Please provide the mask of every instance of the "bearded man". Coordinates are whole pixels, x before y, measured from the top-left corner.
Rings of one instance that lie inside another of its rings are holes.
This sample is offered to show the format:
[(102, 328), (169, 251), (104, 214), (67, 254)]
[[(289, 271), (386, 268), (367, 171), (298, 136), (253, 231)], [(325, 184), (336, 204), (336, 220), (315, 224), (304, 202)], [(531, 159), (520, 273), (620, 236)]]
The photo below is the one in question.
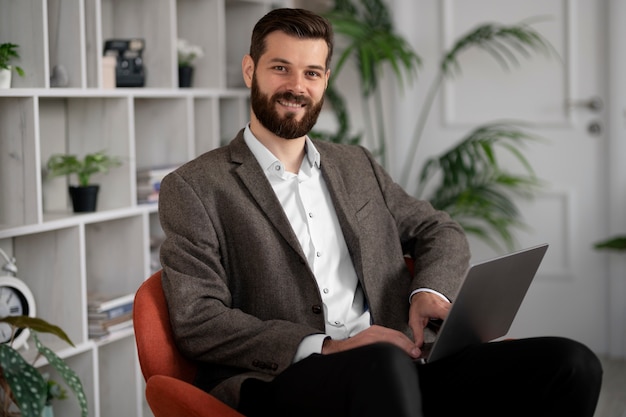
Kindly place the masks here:
[[(329, 78), (333, 43), (332, 26), (320, 16), (300, 9), (277, 9), (264, 16), (253, 29), (250, 51), (242, 60), (243, 77), (251, 92), (251, 120), (229, 145), (207, 153), (179, 168), (162, 181), (158, 210), (166, 238), (161, 249), (162, 281), (176, 343), (183, 353), (200, 364), (195, 384), (248, 416), (321, 417), (400, 417), (477, 415), (484, 416), (592, 416), (599, 393), (601, 368), (595, 355), (578, 342), (560, 338), (527, 339), (475, 346), (451, 357), (423, 365), (416, 364), (425, 340), (434, 338), (426, 327), (430, 319), (444, 319), (471, 257), (463, 230), (445, 213), (406, 194), (364, 148), (313, 141), (307, 137), (320, 112)], [(413, 257), (415, 268), (412, 277), (405, 265), (404, 255)]]

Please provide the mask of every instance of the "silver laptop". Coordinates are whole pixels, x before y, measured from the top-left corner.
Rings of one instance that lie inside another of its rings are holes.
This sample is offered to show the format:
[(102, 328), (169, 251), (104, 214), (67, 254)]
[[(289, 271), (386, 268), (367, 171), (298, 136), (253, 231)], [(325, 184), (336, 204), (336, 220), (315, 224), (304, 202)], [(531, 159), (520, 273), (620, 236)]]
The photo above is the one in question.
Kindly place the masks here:
[(422, 357), (417, 361), (421, 363), (432, 362), (459, 352), (469, 346), (489, 342), (506, 335), (508, 332), (531, 283), (548, 248), (548, 244), (543, 244), (478, 263), (470, 266), (454, 300), (448, 315), (441, 325), (434, 343), (424, 345)]

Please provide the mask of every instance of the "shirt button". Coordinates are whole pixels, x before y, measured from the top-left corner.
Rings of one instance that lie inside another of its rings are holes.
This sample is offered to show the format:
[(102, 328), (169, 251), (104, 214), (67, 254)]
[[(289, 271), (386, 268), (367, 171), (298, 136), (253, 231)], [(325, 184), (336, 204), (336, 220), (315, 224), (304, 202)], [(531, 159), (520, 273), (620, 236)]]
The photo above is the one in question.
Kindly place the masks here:
[(281, 166), (280, 165), (276, 165), (275, 168), (276, 171), (280, 171), (281, 170)]
[(342, 324), (341, 323), (340, 321), (335, 321), (334, 324), (338, 326)]
[(321, 314), (322, 312), (322, 307), (319, 305), (313, 305), (312, 308), (312, 312), (315, 314)]
[(323, 291), (324, 294), (328, 294), (329, 293), (329, 289), (328, 288), (324, 288)]
[(309, 212), (308, 214), (309, 218), (313, 218), (314, 216), (312, 212)]
[(319, 257), (323, 256), (322, 255), (322, 252), (318, 251), (317, 253), (316, 251), (316, 256)]

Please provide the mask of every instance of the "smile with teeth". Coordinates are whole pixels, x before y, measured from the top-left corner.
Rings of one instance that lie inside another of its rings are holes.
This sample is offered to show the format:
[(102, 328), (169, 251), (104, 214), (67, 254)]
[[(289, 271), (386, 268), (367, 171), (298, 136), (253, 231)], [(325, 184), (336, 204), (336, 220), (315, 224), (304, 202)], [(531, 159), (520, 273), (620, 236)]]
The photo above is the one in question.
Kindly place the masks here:
[(293, 108), (301, 108), (305, 107), (306, 103), (302, 103), (286, 101), (279, 100), (278, 103), (283, 106)]

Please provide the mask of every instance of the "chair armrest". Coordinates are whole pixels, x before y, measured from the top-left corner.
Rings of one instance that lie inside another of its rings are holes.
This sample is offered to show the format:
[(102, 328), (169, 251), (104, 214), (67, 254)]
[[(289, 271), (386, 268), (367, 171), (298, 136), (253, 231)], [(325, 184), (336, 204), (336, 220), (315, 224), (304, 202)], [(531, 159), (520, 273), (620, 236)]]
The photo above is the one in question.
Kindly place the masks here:
[(233, 409), (213, 396), (184, 381), (167, 376), (161, 375), (154, 375), (148, 379), (146, 386), (146, 399), (155, 417), (171, 417), (175, 416), (198, 417), (245, 417)]

